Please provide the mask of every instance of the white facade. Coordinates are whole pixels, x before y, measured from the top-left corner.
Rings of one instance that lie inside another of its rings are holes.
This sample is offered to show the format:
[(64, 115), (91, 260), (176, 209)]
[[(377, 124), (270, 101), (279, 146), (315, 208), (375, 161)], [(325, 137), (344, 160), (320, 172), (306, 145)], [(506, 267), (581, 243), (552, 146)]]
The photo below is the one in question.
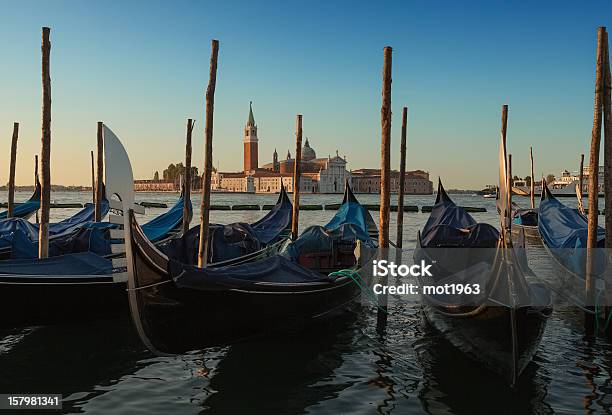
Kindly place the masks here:
[(318, 182), (317, 191), (321, 193), (343, 193), (345, 189), (345, 183), (348, 179), (350, 184), (351, 173), (346, 169), (347, 161), (338, 156), (331, 158), (330, 157), (324, 167), (319, 171), (317, 179)]

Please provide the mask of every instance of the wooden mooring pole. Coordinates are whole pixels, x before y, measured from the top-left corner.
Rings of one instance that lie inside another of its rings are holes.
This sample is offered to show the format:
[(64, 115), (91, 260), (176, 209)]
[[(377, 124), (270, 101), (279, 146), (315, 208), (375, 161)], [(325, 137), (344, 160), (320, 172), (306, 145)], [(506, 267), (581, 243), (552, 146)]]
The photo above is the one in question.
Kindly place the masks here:
[(206, 265), (209, 253), (209, 241), (208, 236), (210, 199), (211, 189), (212, 159), (212, 155), (214, 100), (216, 84), (217, 62), (218, 58), (219, 40), (212, 40), (212, 48), (210, 62), (210, 66), (209, 81), (206, 93), (205, 135), (205, 156), (204, 177), (202, 187), (202, 195), (200, 219), (200, 229), (198, 255), (198, 266), (203, 267)]
[(403, 240), (403, 216), (405, 185), (406, 155), (407, 118), (407, 107), (404, 107), (402, 114), (402, 127), (401, 132), (400, 155), (400, 173), (399, 180), (398, 199), (396, 243), (397, 247), (401, 249), (403, 245), (402, 238)]
[(16, 156), (17, 154), (17, 145), (19, 129), (19, 123), (15, 122), (13, 127), (13, 131), (11, 145), (10, 162), (10, 166), (8, 188), (8, 201), (7, 218), (13, 217), (14, 211), (14, 203), (15, 181)]
[(577, 208), (579, 212), (584, 216), (585, 212), (583, 204), (583, 185), (584, 179), (583, 175), (584, 167), (584, 154), (581, 154), (580, 168), (579, 179), (579, 183), (576, 189), (576, 193), (578, 204)]
[[(503, 217), (503, 230), (505, 231), (510, 226), (511, 216), (511, 209), (510, 202), (508, 198), (508, 193), (511, 193), (511, 178), (509, 178), (508, 165), (506, 165), (506, 181), (505, 185), (506, 189), (506, 194), (503, 196), (507, 199), (505, 201), (507, 204), (506, 211), (500, 213)], [(508, 105), (504, 104), (502, 107), (501, 128), (501, 137), (503, 149), (503, 155), (507, 154), (506, 149), (507, 128), (508, 114)], [(501, 182), (500, 185), (501, 188)]]
[(104, 197), (103, 192), (103, 122), (98, 121), (97, 126), (97, 175), (96, 186), (95, 209), (95, 221), (99, 223), (102, 219), (101, 203)]
[[(39, 182), (38, 167), (38, 155), (35, 155), (34, 176), (34, 184), (35, 190), (37, 187)], [(39, 221), (39, 210), (36, 210), (35, 219), (35, 220), (38, 225)]]
[(191, 215), (190, 208), (191, 180), (191, 168), (192, 146), (192, 133), (194, 125), (195, 125), (192, 119), (188, 119), (187, 122), (186, 143), (185, 158), (185, 168), (183, 194), (183, 216), (182, 231), (184, 235), (189, 229)]
[(584, 168), (584, 154), (581, 154), (580, 167), (579, 176), (580, 196), (581, 200), (582, 198), (584, 181), (584, 174), (583, 176)]
[(91, 173), (92, 193), (92, 203), (94, 204), (94, 208), (95, 210), (96, 190), (95, 172), (94, 161), (94, 154), (93, 150), (90, 151), (91, 161)]
[[(508, 154), (507, 177), (507, 185), (508, 189), (509, 189), (507, 193), (508, 207), (509, 211), (511, 211), (512, 201), (512, 186), (513, 182), (512, 175), (512, 154)], [(509, 223), (511, 227), (511, 220)]]
[[(604, 60), (603, 65), (604, 69), (603, 102), (604, 152), (604, 173), (605, 217), (605, 226), (606, 232), (605, 247), (607, 252), (612, 246), (612, 177), (609, 176), (612, 174), (612, 78), (610, 66), (609, 45), (608, 34), (604, 27)], [(605, 297), (607, 306), (604, 309), (604, 323), (608, 322), (607, 318), (612, 312), (612, 282), (610, 277), (610, 273), (607, 269), (605, 275), (606, 290)], [(607, 334), (612, 334), (612, 324), (608, 324), (607, 328)]]
[(302, 139), (302, 115), (298, 114), (296, 118), (296, 151), (294, 164), (293, 183), (293, 200), (292, 223), (292, 227), (291, 236), (293, 240), (297, 239), (299, 228), (299, 205), (300, 193), (301, 161)]
[(534, 172), (534, 168), (533, 155), (532, 148), (530, 145), (530, 166), (531, 170), (530, 197), (530, 205), (531, 209), (535, 209), (535, 193)]
[[(598, 208), (598, 197), (599, 189), (598, 182), (601, 130), (602, 114), (603, 92), (603, 82), (604, 38), (605, 28), (601, 26), (598, 30), (598, 38), (595, 93), (594, 104), (594, 114), (590, 153), (589, 174), (589, 188), (588, 201), (589, 205), (588, 220), (587, 253), (587, 258), (585, 278), (585, 302), (590, 309), (593, 309), (594, 301), (594, 289), (593, 262), (594, 250), (597, 246)], [(592, 314), (588, 313), (585, 316), (585, 329), (587, 333), (592, 334), (594, 329), (594, 319)]]
[(42, 57), (42, 113), (41, 174), (42, 178), (40, 218), (39, 231), (39, 258), (48, 258), (49, 229), (50, 199), (50, 190), (51, 186), (50, 173), (51, 120), (51, 91), (50, 68), (50, 29), (47, 27), (42, 27), (42, 43), (41, 47)]
[(392, 48), (388, 46), (384, 48), (383, 80), (382, 91), (381, 123), (382, 131), (381, 156), (381, 177), (380, 210), (380, 222), (379, 245), (383, 249), (388, 248), (389, 244), (390, 197), (390, 164), (391, 122), (391, 95), (392, 73)]
[[(391, 134), (391, 119), (392, 115), (391, 106), (392, 62), (392, 48), (388, 46), (384, 48), (384, 56), (383, 69), (381, 117), (381, 170), (380, 205), (379, 259), (388, 259), (390, 210), (390, 156)], [(382, 336), (386, 330), (388, 309), (388, 298), (387, 294), (378, 295), (377, 328), (377, 332)], [(388, 280), (387, 277), (381, 283), (386, 286)]]

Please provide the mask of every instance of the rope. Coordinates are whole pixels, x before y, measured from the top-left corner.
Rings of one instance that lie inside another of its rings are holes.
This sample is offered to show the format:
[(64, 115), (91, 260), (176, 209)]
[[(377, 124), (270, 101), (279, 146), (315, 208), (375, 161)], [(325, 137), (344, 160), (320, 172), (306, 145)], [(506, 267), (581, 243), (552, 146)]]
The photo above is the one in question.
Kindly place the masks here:
[[(596, 332), (599, 332), (599, 310), (598, 312), (599, 306), (599, 301), (601, 297), (603, 290), (598, 290), (598, 292), (595, 303), (595, 320)], [(612, 319), (612, 309), (608, 314), (608, 315), (602, 329), (602, 332), (605, 332), (607, 330), (610, 323)]]
[[(362, 291), (366, 293), (372, 302), (375, 303), (377, 308), (381, 311), (388, 313), (388, 311), (382, 307), (378, 306), (378, 300), (375, 296), (373, 292), (367, 288), (367, 283), (363, 279), (357, 270), (351, 269), (341, 269), (343, 270), (336, 271), (329, 274), (328, 276), (332, 278), (344, 277), (348, 277), (352, 279), (358, 286)], [(354, 277), (356, 274), (357, 278)]]

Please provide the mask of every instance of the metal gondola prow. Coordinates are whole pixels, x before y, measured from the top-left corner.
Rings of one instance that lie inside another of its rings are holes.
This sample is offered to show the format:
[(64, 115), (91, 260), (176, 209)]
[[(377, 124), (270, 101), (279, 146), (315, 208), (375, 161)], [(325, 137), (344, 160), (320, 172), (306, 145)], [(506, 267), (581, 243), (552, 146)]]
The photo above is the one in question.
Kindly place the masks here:
[(345, 178), (345, 189), (342, 204), (349, 202), (358, 203), (358, 201), (354, 195), (350, 186), (349, 180)]
[[(114, 209), (119, 208), (123, 213), (123, 222), (125, 245), (126, 263), (128, 278), (128, 288), (133, 285), (134, 269), (134, 265), (131, 238), (130, 216), (132, 212), (138, 211), (142, 212), (143, 208), (135, 204), (133, 172), (129, 157), (124, 147), (118, 137), (104, 124), (103, 129), (105, 164), (105, 178), (106, 190), (110, 206)], [(121, 218), (115, 216), (114, 219), (119, 223)], [(118, 201), (113, 198), (117, 197)], [(114, 217), (110, 217), (111, 221)]]

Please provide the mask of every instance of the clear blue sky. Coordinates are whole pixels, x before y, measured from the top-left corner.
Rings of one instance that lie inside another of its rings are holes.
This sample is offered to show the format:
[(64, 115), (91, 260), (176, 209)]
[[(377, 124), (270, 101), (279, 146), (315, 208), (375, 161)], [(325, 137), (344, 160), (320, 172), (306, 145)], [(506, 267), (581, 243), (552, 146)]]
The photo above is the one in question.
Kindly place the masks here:
[(214, 165), (231, 172), (242, 168), (242, 132), (251, 99), (259, 129), (260, 164), (268, 162), (275, 147), (283, 157), (294, 145), (295, 114), (304, 114), (304, 131), (319, 157), (338, 152), (348, 158), (350, 168), (379, 167), (382, 50), (385, 45), (393, 46), (393, 165), (397, 167), (402, 106), (409, 106), (408, 168), (430, 170), (434, 179), (440, 175), (448, 187), (479, 188), (495, 182), (501, 104), (510, 105), (508, 141), (516, 175), (528, 175), (528, 147), (533, 144), (537, 175), (577, 168), (580, 152), (588, 153), (592, 120), (597, 26), (612, 26), (612, 3), (484, 1), (471, 3), (411, 1), (383, 2), (300, 1), (257, 2), (253, 1), (179, 2), (8, 1), (3, 0), (0, 22), (0, 49), (3, 57), (0, 72), (0, 183), (7, 182), (9, 149), (13, 120), (21, 123), (16, 183), (32, 183), (33, 155), (40, 151), (40, 43), (42, 26), (51, 26), (52, 128), (52, 182), (64, 184), (90, 184), (89, 152), (95, 145), (96, 121), (101, 120), (117, 133), (128, 149), (137, 178), (151, 178), (154, 172), (183, 159), (186, 118), (195, 118), (194, 163), (202, 167), (204, 94), (208, 77), (211, 38), (221, 40), (215, 110)]

